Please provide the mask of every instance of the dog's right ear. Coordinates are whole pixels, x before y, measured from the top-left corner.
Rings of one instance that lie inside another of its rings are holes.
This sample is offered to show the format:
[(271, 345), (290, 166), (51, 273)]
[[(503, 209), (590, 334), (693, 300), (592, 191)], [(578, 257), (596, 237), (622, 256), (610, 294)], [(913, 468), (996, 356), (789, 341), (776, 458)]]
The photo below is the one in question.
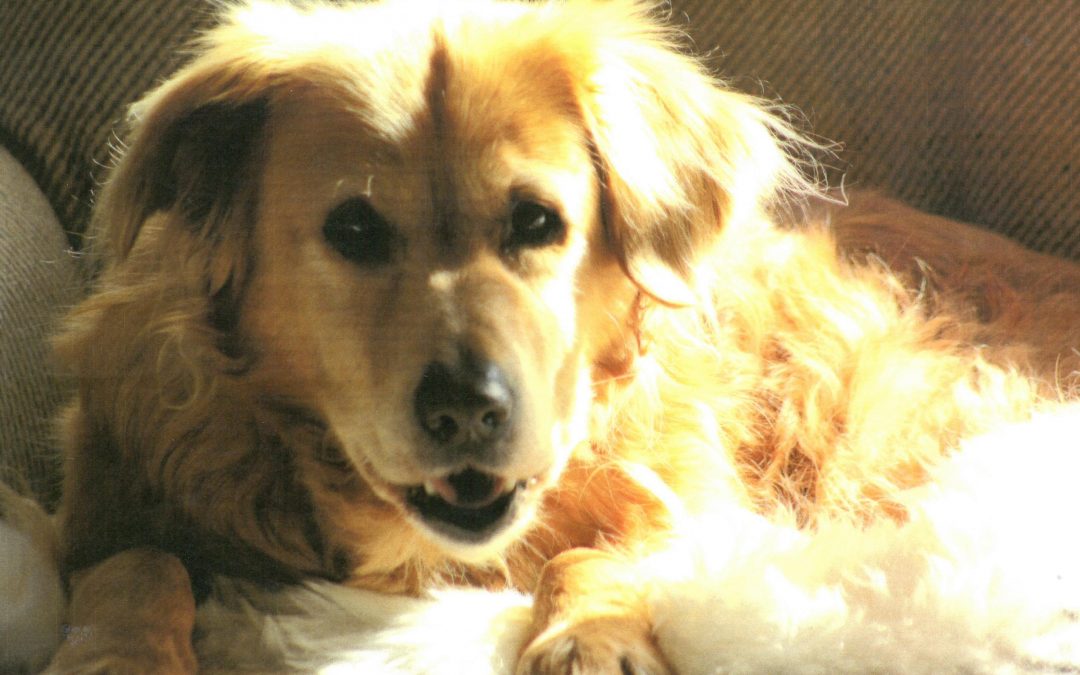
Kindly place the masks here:
[(232, 281), (238, 256), (246, 239), (244, 223), (252, 218), (260, 168), (259, 149), (270, 108), (268, 91), (252, 81), (253, 77), (212, 58), (201, 57), (131, 108), (124, 151), (105, 184), (95, 206), (92, 225), (93, 251), (111, 265), (129, 257), (147, 221), (159, 213), (168, 218), (166, 227), (183, 227), (207, 251), (206, 290), (212, 295)]
[(315, 41), (297, 35), (298, 21), (311, 7), (253, 0), (221, 3), (218, 23), (199, 36), (192, 45), (193, 59), (129, 110), (127, 133), (119, 145), (122, 152), (96, 200), (92, 224), (92, 248), (107, 260), (122, 261), (131, 254), (147, 221), (157, 213), (166, 213), (172, 222), (189, 228), (204, 242), (217, 246), (228, 233), (217, 230), (222, 225), (236, 224), (244, 196), (251, 198), (260, 170), (259, 148), (274, 99), (303, 84), (303, 76), (296, 74), (295, 62), (303, 62)]
[[(143, 218), (156, 211), (171, 210), (186, 223), (200, 227), (206, 235), (211, 224), (222, 216), (247, 179), (254, 173), (255, 147), (268, 114), (268, 103), (264, 98), (237, 103), (227, 101), (207, 103), (193, 109), (156, 134), (138, 174), (136, 203), (141, 205)], [(130, 246), (135, 233), (127, 232), (124, 243)]]

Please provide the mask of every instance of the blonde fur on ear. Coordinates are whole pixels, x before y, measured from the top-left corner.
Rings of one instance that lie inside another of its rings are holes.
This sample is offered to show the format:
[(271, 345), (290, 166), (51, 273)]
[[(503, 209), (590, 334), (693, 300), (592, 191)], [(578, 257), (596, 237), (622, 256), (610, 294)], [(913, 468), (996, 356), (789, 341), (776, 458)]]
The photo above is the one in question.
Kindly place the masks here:
[[(577, 67), (586, 69), (580, 98), (605, 185), (608, 235), (628, 275), (646, 294), (666, 304), (687, 305), (701, 299), (694, 280), (694, 264), (723, 228), (759, 228), (769, 221), (765, 215), (782, 200), (819, 194), (814, 155), (829, 148), (796, 131), (780, 107), (732, 90), (705, 71), (700, 63), (680, 50), (676, 32), (655, 21), (648, 3), (587, 4), (588, 10), (605, 15), (578, 23), (590, 32), (581, 39), (590, 46), (588, 53), (574, 55)], [(604, 27), (598, 37), (592, 26)]]

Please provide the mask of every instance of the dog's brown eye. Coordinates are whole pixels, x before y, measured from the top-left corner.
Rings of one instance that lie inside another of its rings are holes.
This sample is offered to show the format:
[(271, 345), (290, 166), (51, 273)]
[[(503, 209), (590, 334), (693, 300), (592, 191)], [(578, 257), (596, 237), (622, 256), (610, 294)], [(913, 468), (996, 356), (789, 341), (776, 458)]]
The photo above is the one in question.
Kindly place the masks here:
[(559, 214), (550, 208), (531, 201), (519, 201), (514, 204), (510, 219), (510, 230), (506, 248), (512, 249), (545, 246), (563, 241), (565, 237), (565, 226)]
[(365, 200), (361, 198), (352, 198), (335, 207), (327, 217), (323, 229), (323, 235), (330, 246), (352, 262), (368, 266), (380, 266), (392, 262), (400, 245), (399, 237), (394, 227)]

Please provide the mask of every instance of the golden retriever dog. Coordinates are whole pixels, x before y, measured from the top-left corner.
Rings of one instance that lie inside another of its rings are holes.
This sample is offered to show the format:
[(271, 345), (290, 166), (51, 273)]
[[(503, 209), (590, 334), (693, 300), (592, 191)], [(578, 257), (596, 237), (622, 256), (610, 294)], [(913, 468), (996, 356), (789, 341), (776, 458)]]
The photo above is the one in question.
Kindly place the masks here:
[(1069, 263), (1030, 253), (991, 234), (915, 212), (873, 194), (836, 208), (815, 201), (810, 145), (770, 105), (724, 87), (640, 1), (568, 1), (232, 6), (183, 69), (134, 107), (125, 149), (96, 204), (93, 244), (100, 266), (95, 292), (73, 310), (55, 345), (78, 390), (65, 416), (66, 482), (60, 517), (73, 623), (94, 639), (69, 640), (54, 658), (54, 671), (179, 672), (197, 669), (191, 636), (197, 590), (214, 573), (284, 583), (315, 577), (388, 593), (413, 595), (444, 584), (521, 588), (535, 594), (533, 633), (517, 664), (519, 673), (665, 673), (671, 669), (656, 645), (633, 560), (666, 539), (673, 500), (690, 513), (729, 503), (812, 527), (824, 518), (860, 522), (905, 516), (891, 495), (918, 482), (959, 440), (1028, 413), (1066, 387), (1077, 360), (1080, 273)]

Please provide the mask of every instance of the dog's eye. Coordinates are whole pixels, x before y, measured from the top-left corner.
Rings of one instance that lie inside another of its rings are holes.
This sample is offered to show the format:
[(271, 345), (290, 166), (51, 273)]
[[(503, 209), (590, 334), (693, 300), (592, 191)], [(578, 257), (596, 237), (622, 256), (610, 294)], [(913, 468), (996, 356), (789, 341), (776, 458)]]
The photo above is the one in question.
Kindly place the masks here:
[(330, 246), (352, 262), (368, 266), (379, 266), (392, 263), (399, 246), (399, 238), (393, 226), (374, 209), (366, 200), (359, 198), (352, 198), (335, 207), (328, 215), (323, 228), (323, 235)]
[(506, 248), (514, 249), (545, 246), (563, 241), (565, 237), (565, 226), (559, 214), (550, 208), (534, 202), (522, 200), (515, 203), (510, 216), (510, 230)]

